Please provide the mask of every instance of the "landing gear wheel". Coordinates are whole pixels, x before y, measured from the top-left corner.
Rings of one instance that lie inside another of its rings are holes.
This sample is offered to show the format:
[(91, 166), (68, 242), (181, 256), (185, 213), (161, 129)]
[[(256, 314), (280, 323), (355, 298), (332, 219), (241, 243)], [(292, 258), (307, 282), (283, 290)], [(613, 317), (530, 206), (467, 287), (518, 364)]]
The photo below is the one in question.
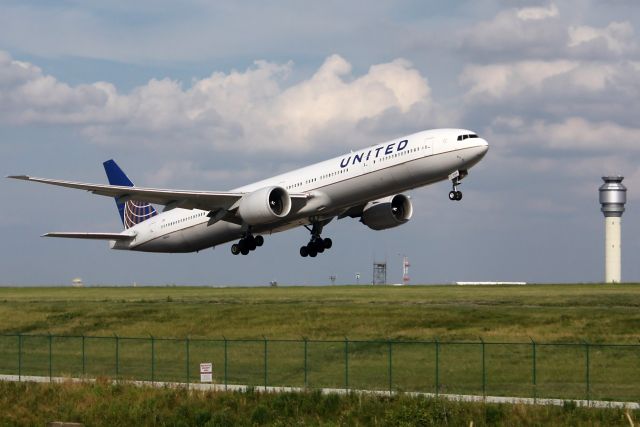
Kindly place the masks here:
[(304, 225), (310, 233), (311, 237), (307, 245), (300, 248), (300, 252), (301, 256), (315, 257), (320, 254), (331, 248), (333, 243), (331, 239), (328, 238), (324, 239), (321, 236), (323, 226), (331, 220), (327, 220), (323, 222), (313, 222), (311, 227)]
[(241, 252), (240, 251), (239, 245), (234, 243), (231, 247), (231, 252), (233, 255), (237, 255)]
[(462, 200), (462, 193), (463, 192), (459, 191), (454, 192), (456, 193), (455, 198), (456, 196), (455, 200), (459, 201)]
[(453, 190), (449, 192), (449, 201), (450, 199), (452, 201), (457, 200), (457, 191), (453, 191)]
[(323, 239), (323, 245), (325, 249), (330, 249), (332, 246), (332, 240), (330, 238), (327, 238)]
[(256, 249), (257, 245), (254, 237), (252, 236), (246, 238), (246, 243), (249, 250), (252, 251)]
[(250, 251), (249, 249), (245, 247), (246, 248), (241, 249), (241, 251), (240, 251), (242, 255), (248, 255)]
[(264, 243), (264, 239), (263, 236), (259, 235), (254, 237), (255, 243), (257, 247), (261, 247)]

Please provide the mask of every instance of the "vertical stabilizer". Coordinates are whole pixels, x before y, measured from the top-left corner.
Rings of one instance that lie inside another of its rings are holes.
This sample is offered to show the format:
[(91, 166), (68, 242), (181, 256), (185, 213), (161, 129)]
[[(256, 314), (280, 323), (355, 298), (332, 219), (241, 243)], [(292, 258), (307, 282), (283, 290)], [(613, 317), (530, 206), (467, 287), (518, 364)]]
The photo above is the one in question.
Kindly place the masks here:
[[(158, 214), (156, 210), (151, 204), (146, 202), (130, 200), (123, 203), (116, 197), (116, 204), (125, 229), (127, 229), (152, 217)], [(103, 162), (103, 165), (110, 185), (127, 186), (131, 187), (135, 186), (113, 159)]]

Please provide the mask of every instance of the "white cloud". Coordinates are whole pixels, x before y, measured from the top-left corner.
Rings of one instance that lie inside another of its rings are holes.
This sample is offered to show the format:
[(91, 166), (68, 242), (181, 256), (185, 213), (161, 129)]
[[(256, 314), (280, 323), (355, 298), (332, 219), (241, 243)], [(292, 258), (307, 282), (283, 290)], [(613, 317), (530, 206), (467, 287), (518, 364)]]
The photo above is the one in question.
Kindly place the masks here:
[(591, 122), (579, 117), (570, 117), (559, 123), (549, 124), (537, 123), (532, 127), (541, 138), (545, 138), (550, 148), (610, 151), (622, 150), (629, 152), (640, 153), (640, 129), (620, 125), (611, 121)]
[(640, 89), (638, 77), (640, 68), (631, 61), (616, 61), (608, 62), (598, 61), (558, 60), (548, 61), (538, 60), (467, 66), (459, 76), (459, 82), (467, 91), (464, 97), (468, 115), (487, 116), (504, 115), (505, 110), (523, 116), (548, 120), (551, 116), (556, 122), (573, 115), (592, 121), (609, 121), (629, 126), (635, 122), (640, 110)]
[(569, 37), (568, 44), (568, 48), (582, 48), (586, 49), (590, 47), (594, 49), (607, 50), (616, 54), (623, 54), (631, 51), (635, 49), (636, 45), (633, 26), (628, 22), (612, 22), (604, 28), (599, 28), (583, 25), (569, 27), (568, 32)]
[(589, 121), (580, 117), (568, 117), (559, 121), (529, 120), (519, 116), (498, 116), (491, 125), (492, 134), (506, 136), (503, 140), (507, 145), (516, 144), (521, 148), (525, 146), (550, 149), (557, 154), (559, 150), (581, 151), (585, 155), (600, 155), (607, 152), (640, 155), (640, 128), (621, 125), (610, 121)]
[(545, 7), (514, 8), (501, 11), (491, 20), (479, 22), (471, 27), (462, 31), (460, 35), (462, 49), (484, 61), (488, 59), (487, 55), (498, 57), (513, 57), (514, 54), (519, 56), (526, 54), (549, 56), (557, 51), (557, 46), (564, 44), (567, 36), (565, 28), (559, 17), (559, 11), (555, 3)]
[(486, 63), (496, 59), (512, 61), (515, 57), (533, 59), (597, 59), (620, 58), (626, 55), (625, 59), (638, 54), (638, 46), (635, 39), (634, 28), (631, 22), (614, 20), (609, 22), (605, 27), (597, 27), (583, 24), (581, 16), (576, 13), (577, 5), (573, 2), (563, 2), (561, 10), (554, 4), (544, 7), (513, 8), (500, 11), (492, 19), (480, 22), (468, 29), (462, 30), (458, 36), (461, 48), (480, 62)]
[(524, 61), (520, 62), (485, 65), (472, 65), (465, 68), (458, 79), (461, 84), (469, 87), (467, 97), (502, 98), (515, 96), (526, 90), (539, 90), (547, 79), (563, 74), (575, 69), (580, 65), (576, 62), (564, 60), (556, 61)]
[[(222, 148), (228, 145), (250, 147), (256, 150), (279, 150), (283, 148), (304, 151), (312, 149), (314, 142), (339, 127), (345, 135), (357, 134), (360, 124), (393, 112), (401, 116), (416, 117), (415, 111), (433, 111), (429, 83), (408, 61), (400, 59), (371, 66), (367, 73), (353, 77), (350, 64), (338, 55), (331, 55), (310, 78), (288, 85), (287, 81), (293, 70), (293, 63), (277, 64), (259, 60), (245, 71), (215, 72), (206, 78), (195, 80), (186, 89), (181, 82), (169, 79), (153, 79), (127, 93), (120, 93), (112, 83), (104, 82), (72, 86), (59, 81), (33, 65), (13, 60), (5, 53), (0, 59), (0, 82), (3, 86), (0, 120), (14, 124), (47, 123), (78, 126), (87, 137), (101, 143), (136, 142)], [(338, 138), (330, 143), (342, 144)]]
[(541, 20), (558, 16), (559, 12), (557, 6), (552, 3), (547, 8), (543, 7), (535, 7), (523, 8), (516, 11), (516, 15), (519, 19), (524, 21), (535, 20)]

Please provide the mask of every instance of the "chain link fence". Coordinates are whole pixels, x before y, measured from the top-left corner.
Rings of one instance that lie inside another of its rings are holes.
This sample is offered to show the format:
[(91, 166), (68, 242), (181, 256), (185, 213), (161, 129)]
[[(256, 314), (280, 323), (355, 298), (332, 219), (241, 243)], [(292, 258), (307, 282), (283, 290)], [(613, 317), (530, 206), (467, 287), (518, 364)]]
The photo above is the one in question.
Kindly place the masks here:
[(10, 334), (0, 336), (0, 375), (96, 378), (102, 376), (116, 379), (192, 383), (200, 381), (200, 363), (213, 363), (213, 383), (258, 386), (282, 386), (308, 388), (330, 388), (524, 397), (597, 400), (640, 401), (640, 344), (540, 343), (532, 340), (528, 343), (506, 342), (403, 341), (393, 340), (380, 341), (342, 340), (221, 339), (96, 336)]

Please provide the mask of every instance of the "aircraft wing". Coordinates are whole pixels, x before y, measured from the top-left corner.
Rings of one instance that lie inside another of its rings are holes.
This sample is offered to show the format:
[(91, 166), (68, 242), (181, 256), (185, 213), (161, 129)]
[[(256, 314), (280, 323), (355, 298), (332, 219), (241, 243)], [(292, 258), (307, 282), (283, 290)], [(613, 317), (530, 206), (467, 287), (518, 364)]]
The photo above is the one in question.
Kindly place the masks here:
[(44, 237), (50, 237), (71, 238), (80, 239), (103, 240), (107, 240), (124, 241), (131, 240), (136, 236), (129, 234), (116, 233), (76, 232), (49, 232), (41, 236)]
[[(135, 200), (188, 209), (199, 209), (213, 211), (230, 209), (245, 193), (237, 192), (203, 191), (192, 191), (186, 190), (164, 189), (97, 184), (33, 177), (25, 175), (8, 176), (8, 178), (42, 183), (69, 188), (85, 190), (98, 195), (113, 197), (122, 201)], [(292, 200), (300, 201), (308, 198), (307, 194), (290, 194)]]

